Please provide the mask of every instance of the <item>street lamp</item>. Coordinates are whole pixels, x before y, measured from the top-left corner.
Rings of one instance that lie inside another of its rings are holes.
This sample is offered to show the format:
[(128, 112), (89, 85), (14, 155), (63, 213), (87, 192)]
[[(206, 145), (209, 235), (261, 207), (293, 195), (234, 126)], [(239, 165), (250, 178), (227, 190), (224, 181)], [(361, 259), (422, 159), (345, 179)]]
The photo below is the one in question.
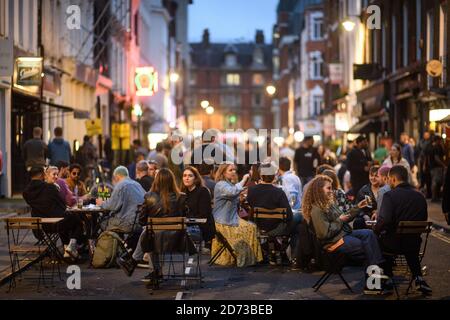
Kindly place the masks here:
[(204, 100), (200, 102), (202, 103), (200, 104), (203, 109), (205, 109), (209, 107), (209, 102), (208, 100)]
[(133, 113), (137, 118), (138, 136), (139, 141), (141, 137), (141, 133), (140, 126), (141, 128), (140, 121), (143, 114), (143, 112), (142, 108), (140, 104), (136, 103), (133, 107)]
[(266, 92), (271, 96), (275, 94), (276, 93), (276, 89), (275, 86), (271, 85), (268, 85), (266, 88)]
[(346, 20), (342, 22), (342, 24), (345, 30), (349, 32), (353, 31), (353, 30), (355, 26), (355, 22), (351, 21), (350, 19), (346, 19)]
[(208, 106), (205, 110), (208, 115), (212, 115), (214, 112), (215, 111), (213, 107), (212, 106)]
[(173, 71), (170, 75), (170, 81), (174, 83), (178, 81), (180, 76), (179, 75), (178, 73), (174, 72)]

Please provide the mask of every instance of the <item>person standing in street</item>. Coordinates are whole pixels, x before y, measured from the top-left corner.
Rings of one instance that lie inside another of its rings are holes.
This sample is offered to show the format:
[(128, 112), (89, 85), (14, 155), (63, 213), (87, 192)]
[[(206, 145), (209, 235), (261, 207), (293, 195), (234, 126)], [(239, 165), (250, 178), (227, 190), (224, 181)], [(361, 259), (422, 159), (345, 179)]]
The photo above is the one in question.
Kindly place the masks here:
[(387, 157), (388, 156), (388, 152), (385, 146), (386, 143), (384, 142), (380, 142), (380, 146), (374, 151), (374, 161), (381, 165)]
[(356, 144), (348, 154), (347, 157), (347, 167), (350, 173), (350, 177), (352, 188), (353, 195), (357, 195), (360, 189), (365, 185), (369, 183), (369, 168), (371, 164), (372, 160), (370, 153), (368, 150), (368, 143), (366, 137), (360, 136), (355, 140)]
[(52, 141), (48, 146), (48, 156), (50, 160), (50, 165), (56, 166), (59, 161), (63, 161), (69, 163), (71, 158), (71, 148), (69, 143), (63, 139), (63, 129), (60, 127), (55, 127), (54, 132), (55, 137)]
[(430, 165), (432, 184), (432, 202), (440, 202), (440, 193), (442, 185), (443, 185), (444, 171), (446, 167), (444, 160), (444, 154), (445, 156), (444, 148), (442, 144), (442, 137), (438, 135), (433, 137), (433, 141), (431, 150), (430, 155)]
[(33, 130), (33, 138), (25, 142), (22, 149), (23, 158), (25, 161), (25, 165), (28, 171), (33, 167), (44, 167), (46, 164), (46, 160), (48, 153), (48, 147), (42, 139), (42, 128), (36, 126)]
[(419, 150), (419, 165), (420, 185), (420, 189), (425, 193), (427, 198), (432, 198), (431, 187), (431, 177), (429, 165), (429, 153), (431, 149), (432, 142), (431, 135), (431, 131), (425, 131), (423, 135), (423, 139), (420, 141), (418, 146)]
[(409, 166), (411, 170), (415, 165), (414, 149), (413, 148), (409, 143), (409, 136), (406, 132), (402, 132), (400, 136), (400, 140), (402, 157), (408, 161)]
[(301, 180), (303, 188), (308, 182), (314, 178), (315, 172), (320, 160), (320, 156), (317, 150), (314, 146), (314, 140), (312, 136), (308, 136), (304, 138), (301, 146), (295, 151), (294, 160), (294, 167), (295, 171)]
[(149, 165), (147, 161), (145, 160), (141, 160), (136, 164), (135, 169), (135, 179), (142, 187), (145, 191), (145, 192), (149, 192), (152, 186), (154, 179), (155, 178), (148, 176), (149, 170)]

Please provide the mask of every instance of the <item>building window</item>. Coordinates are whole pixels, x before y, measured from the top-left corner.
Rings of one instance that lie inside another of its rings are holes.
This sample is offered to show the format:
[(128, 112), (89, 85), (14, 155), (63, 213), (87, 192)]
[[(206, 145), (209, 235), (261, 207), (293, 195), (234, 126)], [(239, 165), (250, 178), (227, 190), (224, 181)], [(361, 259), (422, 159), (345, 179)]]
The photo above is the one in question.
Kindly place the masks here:
[(261, 115), (254, 115), (253, 118), (253, 125), (255, 129), (259, 129), (263, 127), (263, 116)]
[(264, 63), (264, 55), (262, 50), (260, 49), (262, 48), (256, 48), (254, 52), (253, 59), (255, 64), (259, 65), (263, 65)]
[(397, 68), (397, 61), (396, 57), (397, 51), (397, 24), (396, 26), (397, 21), (395, 16), (392, 16), (392, 71), (394, 72)]
[(447, 54), (447, 36), (446, 27), (448, 22), (447, 21), (447, 6), (445, 5), (441, 5), (440, 7), (439, 30), (439, 59), (443, 64), (443, 70), (442, 75), (440, 81), (440, 87), (442, 87), (446, 81), (446, 74), (447, 58), (446, 60)]
[(264, 78), (262, 74), (253, 74), (252, 81), (253, 85), (256, 86), (260, 86), (264, 85)]
[(227, 67), (231, 67), (236, 66), (237, 62), (237, 59), (235, 54), (227, 54), (225, 58), (225, 63)]
[(406, 3), (404, 3), (403, 6), (403, 45), (402, 43), (403, 49), (403, 66), (407, 66), (408, 64), (408, 16), (408, 8)]
[(221, 105), (225, 107), (239, 107), (241, 103), (240, 95), (238, 94), (223, 94), (222, 96), (221, 94), (220, 101)]
[(262, 94), (260, 93), (254, 93), (253, 96), (253, 106), (258, 107), (262, 105)]
[(226, 75), (226, 84), (229, 86), (239, 86), (240, 84), (240, 75), (236, 73), (230, 73)]
[(323, 100), (323, 96), (319, 95), (314, 95), (312, 98), (313, 116), (317, 116), (320, 115), (321, 111), (322, 104)]
[(321, 79), (323, 74), (322, 73), (322, 67), (323, 61), (321, 52), (317, 51), (316, 52), (312, 52), (310, 56), (311, 62), (311, 79)]
[(196, 85), (196, 73), (192, 71), (191, 71), (189, 75), (189, 85)]
[(317, 15), (312, 15), (311, 20), (311, 30), (312, 28), (311, 40), (322, 40), (323, 36), (323, 18), (322, 14), (315, 14)]
[(416, 58), (419, 62), (421, 59), (421, 48), (420, 44), (422, 28), (421, 23), (421, 14), (422, 16), (421, 1), (423, 0), (416, 0), (416, 51)]

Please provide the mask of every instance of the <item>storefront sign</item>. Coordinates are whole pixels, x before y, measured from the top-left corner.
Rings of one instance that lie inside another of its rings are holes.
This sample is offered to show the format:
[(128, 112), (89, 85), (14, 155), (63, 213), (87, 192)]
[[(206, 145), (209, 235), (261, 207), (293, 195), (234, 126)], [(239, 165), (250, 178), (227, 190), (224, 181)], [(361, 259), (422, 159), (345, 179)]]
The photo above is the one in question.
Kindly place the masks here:
[(153, 96), (158, 90), (158, 74), (153, 67), (141, 67), (136, 69), (135, 75), (136, 95), (139, 96)]
[(42, 85), (43, 79), (42, 75), (43, 73), (43, 59), (40, 57), (21, 57), (16, 59), (14, 73), (14, 87), (19, 89), (36, 95), (40, 93), (40, 89)]
[(443, 70), (443, 66), (441, 62), (438, 60), (431, 60), (427, 63), (426, 68), (427, 74), (432, 77), (438, 77), (442, 74)]
[(100, 135), (102, 134), (102, 124), (101, 119), (96, 119), (94, 120), (86, 120), (85, 123), (86, 128), (88, 137), (89, 136)]
[(343, 65), (340, 63), (330, 63), (329, 66), (329, 73), (330, 83), (333, 84), (341, 84), (343, 80)]
[(322, 133), (322, 125), (319, 121), (315, 120), (305, 120), (303, 121), (299, 121), (298, 126), (299, 124), (300, 131), (304, 133), (305, 136), (318, 135)]
[(10, 77), (13, 75), (14, 67), (13, 44), (13, 43), (12, 39), (0, 39), (0, 77)]
[(345, 112), (339, 112), (335, 114), (335, 125), (336, 131), (341, 132), (347, 132), (349, 129), (349, 117), (347, 113)]

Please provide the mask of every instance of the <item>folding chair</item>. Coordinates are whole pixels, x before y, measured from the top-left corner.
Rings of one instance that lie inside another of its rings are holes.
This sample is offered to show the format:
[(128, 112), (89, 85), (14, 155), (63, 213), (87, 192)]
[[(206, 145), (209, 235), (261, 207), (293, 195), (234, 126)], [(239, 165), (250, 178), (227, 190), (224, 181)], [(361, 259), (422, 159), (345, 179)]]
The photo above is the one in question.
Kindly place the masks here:
[[(41, 218), (36, 218), (20, 217), (18, 218), (9, 218), (5, 219), (5, 227), (7, 232), (8, 244), (8, 249), (10, 258), (11, 270), (11, 277), (8, 292), (10, 292), (13, 287), (16, 287), (16, 282), (15, 277), (20, 276), (23, 271), (32, 264), (39, 263), (38, 292), (39, 292), (41, 281), (45, 284), (45, 280), (43, 260), (47, 256), (52, 256), (51, 249), (49, 245), (47, 237), (43, 237), (38, 240), (36, 244), (32, 245), (24, 243), (31, 230), (35, 234), (44, 234), (44, 230), (42, 228)], [(51, 279), (53, 284), (55, 264), (52, 264), (52, 270)], [(29, 263), (24, 264), (22, 263), (29, 260)], [(60, 275), (59, 263), (58, 265), (58, 271)]]
[[(282, 254), (287, 248), (290, 236), (289, 234), (276, 235), (276, 236), (269, 235), (270, 232), (268, 232), (262, 228), (262, 223), (269, 220), (279, 220), (279, 223), (283, 223), (288, 227), (287, 216), (287, 208), (281, 208), (269, 209), (258, 207), (254, 207), (252, 217), (258, 228), (258, 234), (257, 236), (261, 244), (267, 242), (269, 246), (269, 253), (271, 253), (281, 257)], [(277, 246), (278, 239), (281, 239), (281, 245)]]
[(220, 245), (220, 249), (212, 256), (208, 263), (209, 266), (212, 266), (221, 255), (226, 249), (231, 254), (235, 261), (238, 259), (234, 250), (225, 237), (219, 232), (221, 231), (216, 230), (215, 239), (219, 244)]
[[(182, 248), (177, 249), (166, 252), (163, 250), (159, 254), (160, 258), (159, 260), (163, 274), (162, 280), (181, 279), (182, 281), (182, 285), (186, 290), (187, 286), (187, 280), (196, 280), (201, 283), (201, 276), (200, 265), (196, 265), (196, 275), (192, 277), (188, 277), (186, 266), (188, 243), (191, 240), (188, 235), (186, 229), (185, 217), (165, 217), (163, 218), (148, 218), (148, 223), (146, 228), (147, 232), (152, 233), (155, 240), (155, 238), (157, 233), (162, 233), (162, 237), (165, 237), (164, 232), (176, 232), (176, 234), (169, 234), (167, 239), (172, 238), (173, 239), (180, 235), (183, 237), (183, 241)], [(182, 263), (182, 273), (177, 275), (175, 268), (175, 263)], [(182, 260), (174, 260), (174, 253), (182, 254)], [(166, 274), (163, 273), (164, 266), (167, 261), (168, 263), (168, 269)], [(159, 282), (157, 278), (154, 287), (156, 290), (159, 286)], [(168, 262), (166, 259), (166, 253), (169, 257)], [(201, 253), (197, 252), (198, 256)]]
[(316, 235), (312, 221), (310, 221), (308, 228), (315, 240), (319, 243), (321, 250), (321, 263), (323, 266), (324, 272), (317, 282), (313, 286), (314, 291), (317, 292), (326, 282), (330, 277), (334, 274), (338, 275), (341, 280), (352, 294), (353, 291), (348, 283), (342, 274), (343, 268), (348, 265), (348, 259), (345, 254), (337, 252), (329, 252), (324, 249)]
[[(401, 236), (404, 235), (416, 235), (420, 236), (425, 233), (425, 241), (422, 242), (421, 247), (419, 251), (419, 262), (421, 263), (425, 255), (426, 250), (428, 241), (429, 235), (431, 231), (432, 222), (426, 221), (400, 221), (398, 225), (396, 230), (396, 234)], [(395, 269), (398, 271), (402, 271), (407, 274), (410, 273), (409, 267), (407, 264), (405, 255), (401, 253), (389, 252), (383, 252), (383, 255), (393, 257), (395, 264)], [(411, 277), (406, 293), (408, 295), (414, 279), (411, 273)], [(397, 283), (392, 279), (393, 283), (396, 293), (398, 299), (400, 298), (397, 287)]]

